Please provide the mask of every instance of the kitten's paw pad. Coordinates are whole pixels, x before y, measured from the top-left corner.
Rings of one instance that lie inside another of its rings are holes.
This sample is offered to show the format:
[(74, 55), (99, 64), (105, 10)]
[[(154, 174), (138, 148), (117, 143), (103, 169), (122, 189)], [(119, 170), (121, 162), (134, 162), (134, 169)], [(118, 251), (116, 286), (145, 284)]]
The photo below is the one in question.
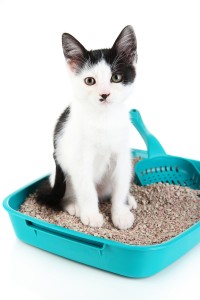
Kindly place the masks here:
[(119, 210), (113, 213), (112, 214), (112, 221), (115, 227), (119, 228), (120, 229), (125, 230), (131, 228), (134, 222), (134, 216), (129, 210), (129, 208), (125, 209), (122, 209), (122, 211)]
[(81, 216), (81, 220), (84, 225), (87, 225), (91, 227), (102, 227), (102, 226), (104, 222), (103, 215), (97, 212), (93, 213), (82, 213)]
[(77, 204), (73, 203), (70, 203), (66, 205), (65, 210), (66, 211), (71, 215), (73, 215), (77, 217), (81, 216), (80, 215), (79, 209)]
[(134, 195), (133, 197), (130, 193), (128, 196), (128, 204), (130, 209), (136, 209), (137, 207), (137, 203), (134, 197)]

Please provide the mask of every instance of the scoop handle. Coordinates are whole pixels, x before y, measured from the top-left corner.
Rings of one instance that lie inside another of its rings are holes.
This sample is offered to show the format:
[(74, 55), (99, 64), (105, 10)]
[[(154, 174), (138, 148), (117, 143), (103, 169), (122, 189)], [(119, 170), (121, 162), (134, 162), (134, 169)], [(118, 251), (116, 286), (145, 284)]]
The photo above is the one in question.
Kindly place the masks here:
[(166, 155), (166, 153), (160, 143), (153, 134), (150, 133), (146, 127), (143, 121), (139, 111), (135, 109), (133, 109), (129, 112), (130, 114), (130, 118), (131, 122), (137, 130), (142, 137), (146, 145), (148, 152), (148, 158), (159, 157), (157, 156), (162, 156)]

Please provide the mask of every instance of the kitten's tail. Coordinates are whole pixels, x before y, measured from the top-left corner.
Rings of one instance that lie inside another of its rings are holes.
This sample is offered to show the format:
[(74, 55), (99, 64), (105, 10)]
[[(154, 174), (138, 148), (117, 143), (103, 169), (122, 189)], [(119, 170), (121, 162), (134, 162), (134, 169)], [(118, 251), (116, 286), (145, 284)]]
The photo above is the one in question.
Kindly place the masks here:
[(53, 186), (51, 186), (49, 179), (42, 183), (42, 184), (37, 191), (37, 195), (36, 199), (39, 204), (45, 205), (54, 209), (55, 210), (62, 210), (62, 200), (65, 194), (66, 188), (65, 176), (61, 168), (57, 163), (56, 165), (56, 169), (55, 180)]

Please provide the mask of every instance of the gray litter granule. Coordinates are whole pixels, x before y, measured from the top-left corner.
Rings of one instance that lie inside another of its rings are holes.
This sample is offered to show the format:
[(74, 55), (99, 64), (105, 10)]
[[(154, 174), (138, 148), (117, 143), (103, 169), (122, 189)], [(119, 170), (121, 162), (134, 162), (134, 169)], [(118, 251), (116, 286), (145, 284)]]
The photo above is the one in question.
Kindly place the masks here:
[(79, 218), (70, 215), (66, 212), (60, 211), (56, 211), (43, 205), (38, 204), (35, 200), (37, 196), (37, 191), (29, 196), (21, 206), (20, 208), (20, 212), (45, 221), (51, 223), (74, 230), (83, 232), (91, 235), (113, 240), (123, 243), (133, 245), (145, 245), (158, 244), (168, 240), (184, 231), (191, 226), (200, 220), (200, 199), (198, 195), (200, 191), (195, 190), (185, 187), (160, 183), (151, 185), (144, 187), (132, 183), (131, 185), (130, 192), (135, 198), (138, 204), (137, 209), (132, 211), (135, 216), (135, 221), (132, 228), (125, 230), (120, 230), (114, 227), (112, 223), (110, 214), (111, 206), (109, 202), (100, 203), (99, 207), (104, 217), (104, 223), (102, 228), (93, 228), (82, 224)]

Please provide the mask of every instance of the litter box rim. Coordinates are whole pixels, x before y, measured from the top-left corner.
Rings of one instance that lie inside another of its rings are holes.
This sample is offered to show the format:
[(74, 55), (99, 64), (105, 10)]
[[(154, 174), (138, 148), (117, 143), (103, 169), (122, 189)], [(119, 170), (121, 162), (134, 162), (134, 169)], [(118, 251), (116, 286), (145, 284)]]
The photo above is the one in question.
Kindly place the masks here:
[[(19, 211), (17, 211), (10, 206), (9, 202), (13, 195), (14, 195), (24, 189), (22, 187), (15, 192), (6, 197), (3, 202), (3, 206), (4, 208), (7, 212), (17, 216), (26, 221), (29, 221), (35, 223), (42, 226), (43, 227), (48, 227), (48, 229), (51, 229), (56, 232), (61, 232), (64, 234), (71, 234), (69, 235), (78, 237), (93, 241), (101, 243), (108, 244), (111, 246), (118, 246), (116, 247), (126, 248), (131, 251), (134, 249), (134, 250), (143, 251), (155, 250), (162, 249), (168, 247), (182, 239), (187, 235), (191, 233), (200, 227), (200, 221), (199, 221), (191, 226), (187, 229), (174, 237), (164, 242), (155, 244), (141, 245), (128, 244), (101, 237), (99, 237), (86, 233), (67, 228), (38, 219), (22, 213)], [(41, 178), (44, 180), (47, 176), (45, 176)], [(33, 181), (32, 184), (36, 183), (38, 181)]]

